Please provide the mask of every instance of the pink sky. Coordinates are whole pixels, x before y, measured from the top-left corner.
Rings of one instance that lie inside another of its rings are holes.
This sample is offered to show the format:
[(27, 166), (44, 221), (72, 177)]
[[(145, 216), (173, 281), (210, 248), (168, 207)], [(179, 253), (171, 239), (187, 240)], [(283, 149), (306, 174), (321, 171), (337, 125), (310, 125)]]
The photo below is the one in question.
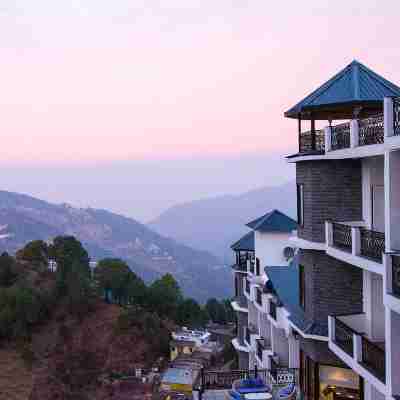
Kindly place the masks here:
[(283, 119), (283, 112), (355, 58), (400, 85), (399, 21), (400, 17), (400, 0), (319, 1), (213, 0), (124, 0), (116, 1), (96, 0), (56, 2), (52, 0), (2, 0), (0, 7), (0, 123), (2, 163), (62, 162), (68, 163), (142, 159), (202, 157), (206, 155), (236, 156), (242, 154), (269, 152), (285, 154), (296, 147), (296, 122)]

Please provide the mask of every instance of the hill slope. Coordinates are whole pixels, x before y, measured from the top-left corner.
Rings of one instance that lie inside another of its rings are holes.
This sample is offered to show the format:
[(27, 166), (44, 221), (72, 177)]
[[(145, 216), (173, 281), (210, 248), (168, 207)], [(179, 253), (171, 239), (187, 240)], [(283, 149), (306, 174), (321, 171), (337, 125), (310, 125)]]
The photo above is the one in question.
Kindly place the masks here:
[(106, 256), (119, 257), (127, 261), (131, 268), (147, 281), (151, 280), (167, 272), (172, 272), (184, 291), (185, 295), (194, 297), (198, 300), (203, 301), (212, 296), (223, 297), (232, 295), (230, 273), (229, 269), (222, 266), (216, 257), (204, 251), (199, 251), (178, 243), (174, 240), (163, 237), (137, 221), (108, 211), (89, 208), (85, 209), (75, 208), (65, 204), (61, 205), (52, 204), (29, 196), (0, 190), (0, 251), (14, 252), (30, 240), (39, 239), (48, 240), (57, 235), (74, 235), (83, 243), (92, 259), (98, 259)]
[(160, 233), (175, 239), (184, 244), (208, 251), (223, 259), (228, 263), (231, 258), (231, 252), (229, 246), (242, 235), (248, 231), (244, 224), (272, 209), (276, 208), (294, 217), (296, 205), (295, 183), (291, 182), (280, 186), (260, 188), (237, 196), (223, 196), (195, 201), (174, 206), (163, 213), (148, 225)]

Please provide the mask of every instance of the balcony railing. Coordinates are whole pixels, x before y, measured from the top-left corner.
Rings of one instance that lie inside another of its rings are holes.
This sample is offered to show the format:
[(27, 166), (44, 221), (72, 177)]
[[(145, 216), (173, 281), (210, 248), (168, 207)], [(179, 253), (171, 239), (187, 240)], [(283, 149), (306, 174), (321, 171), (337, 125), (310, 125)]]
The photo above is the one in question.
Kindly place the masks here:
[(245, 291), (249, 296), (250, 294), (250, 283), (248, 279), (246, 279), (245, 284)]
[(331, 127), (331, 150), (337, 150), (347, 148), (351, 147), (350, 146), (350, 123), (345, 123)]
[(258, 287), (256, 290), (256, 301), (258, 305), (262, 306), (262, 292)]
[(392, 294), (400, 298), (400, 256), (398, 255), (392, 255)]
[(325, 138), (323, 130), (317, 130), (315, 131), (309, 131), (300, 133), (299, 138), (299, 153), (323, 153), (325, 150)]
[(393, 121), (394, 125), (393, 127), (394, 129), (393, 133), (395, 136), (400, 135), (400, 98), (397, 98), (393, 99)]
[(255, 272), (255, 264), (254, 262), (250, 262), (250, 273), (254, 274)]
[[(353, 358), (354, 361), (374, 375), (383, 382), (385, 382), (385, 356), (384, 343), (376, 342), (372, 342), (363, 332), (365, 329), (367, 320), (365, 314), (352, 314), (337, 316), (336, 317), (330, 316), (329, 321), (330, 327), (329, 340), (342, 350), (349, 356)], [(336, 352), (340, 357), (342, 356)]]
[(271, 301), (270, 300), (269, 306), (270, 305), (269, 310), (269, 314), (275, 321), (277, 318), (277, 306), (275, 302)]
[(358, 122), (359, 126), (359, 146), (375, 144), (380, 144), (384, 143), (384, 118), (383, 114), (382, 114), (368, 118), (359, 120)]
[(332, 223), (332, 227), (333, 245), (338, 248), (347, 251), (351, 252), (352, 250), (352, 239), (351, 226), (339, 223)]
[(366, 229), (367, 228), (360, 228), (360, 251), (361, 255), (369, 258), (373, 259), (378, 262), (382, 262), (382, 254), (385, 250), (385, 235), (384, 233)]
[(262, 363), (263, 359), (263, 351), (266, 349), (264, 343), (264, 338), (259, 338), (261, 339), (257, 339), (256, 344), (257, 342), (257, 356), (258, 358)]
[(247, 326), (245, 329), (245, 340), (249, 346), (251, 344), (251, 340), (250, 337), (251, 333), (249, 328)]
[(377, 344), (370, 341), (366, 337), (362, 336), (362, 364), (368, 369), (384, 383), (386, 379), (386, 370), (385, 363), (386, 365), (385, 356), (385, 350), (377, 345)]
[(335, 331), (334, 342), (344, 351), (352, 357), (353, 357), (354, 347), (354, 332), (351, 328), (341, 321), (335, 316)]

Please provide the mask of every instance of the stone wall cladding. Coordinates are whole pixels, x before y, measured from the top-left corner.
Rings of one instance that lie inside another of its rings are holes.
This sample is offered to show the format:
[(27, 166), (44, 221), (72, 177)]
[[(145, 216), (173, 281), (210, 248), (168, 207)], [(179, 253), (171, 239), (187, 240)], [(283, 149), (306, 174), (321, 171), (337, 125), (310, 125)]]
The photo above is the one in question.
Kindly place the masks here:
[(244, 345), (244, 327), (247, 327), (248, 322), (248, 318), (247, 313), (238, 312), (237, 315), (237, 336), (241, 345)]
[(304, 185), (304, 226), (298, 228), (298, 237), (315, 242), (325, 242), (325, 221), (330, 219), (338, 221), (362, 220), (362, 191), (361, 160), (348, 160), (310, 161), (300, 162), (296, 164), (296, 183)]
[(304, 266), (305, 276), (306, 302), (305, 312), (308, 319), (326, 324), (328, 319), (328, 315), (355, 313), (361, 313), (363, 308), (363, 301), (362, 297), (363, 285), (363, 278), (362, 269), (356, 267), (331, 257), (324, 252), (318, 251), (302, 250), (300, 257), (300, 264)]
[(238, 357), (238, 365), (239, 369), (248, 369), (249, 367), (249, 355), (248, 353), (239, 351), (238, 353), (237, 351)]

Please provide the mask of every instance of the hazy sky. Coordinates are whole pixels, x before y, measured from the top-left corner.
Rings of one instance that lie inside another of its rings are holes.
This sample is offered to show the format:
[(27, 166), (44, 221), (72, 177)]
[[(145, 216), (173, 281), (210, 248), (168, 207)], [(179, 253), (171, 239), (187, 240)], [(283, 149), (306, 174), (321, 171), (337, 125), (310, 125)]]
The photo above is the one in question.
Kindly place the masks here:
[(255, 0), (0, 0), (0, 113), (2, 188), (29, 193), (52, 200), (109, 208), (146, 220), (174, 202), (223, 193), (236, 192), (289, 179), (293, 171), (278, 158), (296, 149), (296, 122), (283, 119), (283, 112), (353, 59), (357, 59), (396, 83), (400, 83), (399, 25), (400, 15), (400, 0), (273, 1)]

